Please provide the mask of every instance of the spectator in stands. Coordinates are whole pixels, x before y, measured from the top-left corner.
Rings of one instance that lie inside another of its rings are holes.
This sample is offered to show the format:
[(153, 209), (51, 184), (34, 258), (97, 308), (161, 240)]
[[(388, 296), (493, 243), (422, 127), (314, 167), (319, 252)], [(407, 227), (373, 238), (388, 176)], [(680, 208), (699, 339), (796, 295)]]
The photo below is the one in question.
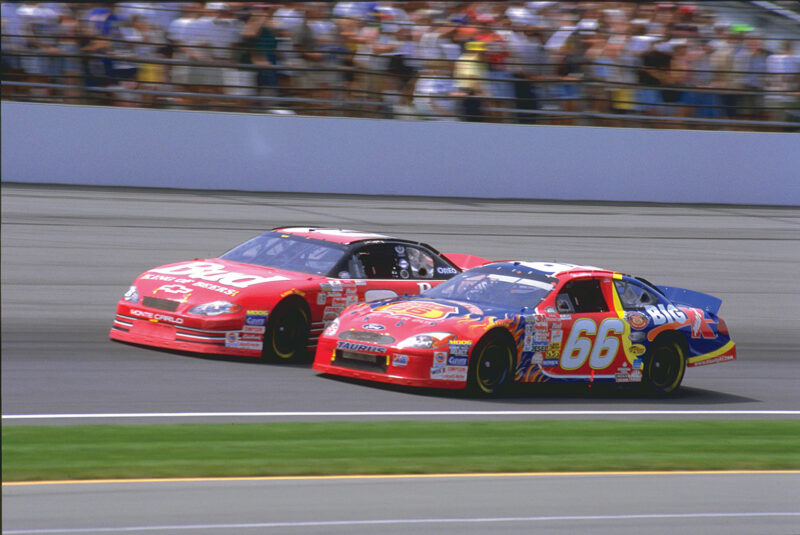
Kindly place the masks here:
[[(199, 110), (249, 103), (258, 86), (263, 94), (312, 99), (297, 105), (299, 110), (330, 114), (341, 100), (356, 100), (364, 105), (348, 105), (345, 112), (378, 117), (419, 106), (428, 115), (434, 112), (435, 93), (452, 102), (454, 92), (442, 80), (452, 80), (452, 62), (471, 118), (506, 119), (502, 113), (486, 113), (487, 109), (507, 107), (501, 99), (513, 99), (518, 122), (534, 122), (538, 111), (550, 117), (561, 111), (611, 111), (618, 114), (633, 111), (632, 100), (641, 101), (643, 114), (716, 118), (765, 119), (764, 106), (777, 108), (768, 118), (790, 117), (798, 85), (796, 59), (786, 44), (773, 51), (766, 50), (753, 27), (715, 21), (713, 4), (560, 2), (495, 3), (489, 2), (320, 2), (255, 4), (246, 2), (170, 3), (2, 3), (3, 80), (28, 82), (33, 86), (20, 90), (6, 84), (2, 95), (44, 99), (64, 98), (74, 102), (85, 91), (92, 102), (101, 102), (113, 84), (120, 106), (136, 98), (146, 105), (157, 105), (159, 99), (132, 89), (174, 89), (207, 95), (187, 101)], [(464, 62), (474, 46), (485, 46), (481, 61)], [(160, 61), (171, 58), (178, 62), (167, 69)], [(427, 83), (423, 77), (435, 73), (435, 78)], [(431, 63), (449, 60), (449, 67)], [(740, 33), (733, 40), (730, 29)]]
[[(205, 6), (210, 9), (207, 20), (207, 33), (206, 42), (209, 47), (210, 62), (220, 66), (218, 73), (213, 79), (217, 80), (221, 78), (222, 94), (239, 96), (251, 93), (253, 89), (251, 81), (241, 76), (241, 72), (232, 65), (238, 64), (238, 53), (244, 28), (244, 23), (236, 17), (229, 4), (222, 2), (209, 3)], [(229, 107), (236, 102), (227, 99), (219, 100), (219, 104), (223, 109)]]
[(484, 98), (487, 94), (486, 81), (488, 77), (487, 52), (487, 44), (482, 41), (471, 41), (466, 43), (464, 52), (455, 64), (454, 73), (454, 78), (459, 91), (458, 95), (461, 99), (461, 113), (464, 121), (479, 122), (484, 120)]
[(735, 69), (738, 73), (737, 78), (738, 85), (744, 90), (739, 99), (739, 114), (743, 119), (757, 120), (762, 119), (763, 109), (763, 92), (765, 88), (767, 70), (766, 63), (768, 53), (762, 45), (760, 38), (754, 36), (746, 39), (743, 46), (734, 54), (734, 63)]
[(424, 118), (430, 120), (453, 120), (457, 112), (457, 103), (454, 97), (458, 89), (452, 77), (452, 63), (442, 59), (437, 61), (428, 61), (416, 83), (414, 91), (414, 104), (417, 110), (424, 114)]
[(672, 59), (665, 41), (661, 40), (649, 43), (647, 51), (642, 56), (638, 82), (642, 87), (637, 92), (637, 101), (641, 111), (648, 115), (665, 115), (669, 112), (669, 108), (664, 106), (664, 101), (660, 87), (668, 85), (669, 79), (669, 67)]
[[(241, 52), (238, 63), (263, 67), (261, 70), (242, 69), (239, 74), (241, 86), (254, 88), (250, 92), (243, 91), (242, 94), (257, 94), (261, 96), (277, 96), (277, 92), (279, 72), (278, 68), (279, 64), (277, 53), (278, 44), (277, 33), (271, 13), (275, 6), (259, 5), (247, 21), (242, 34)], [(259, 105), (253, 105), (252, 108), (258, 110), (263, 107)], [(267, 106), (272, 105), (268, 101)]]
[(80, 55), (79, 22), (73, 14), (61, 14), (59, 21), (59, 33), (57, 45), (60, 56), (60, 70), (63, 77), (58, 83), (70, 86), (60, 91), (68, 104), (82, 104), (82, 67)]
[[(143, 61), (138, 64), (137, 77), (139, 89), (147, 91), (166, 91), (171, 88), (167, 86), (168, 80), (167, 65), (159, 62), (166, 59), (168, 51), (165, 34), (162, 29), (154, 26), (150, 23), (148, 18), (137, 14), (131, 14), (131, 25), (142, 38), (135, 50), (136, 57)], [(163, 97), (145, 93), (140, 96), (141, 103), (147, 107), (157, 106), (163, 101)], [(148, 60), (155, 60), (151, 64)]]
[[(730, 33), (727, 25), (719, 24), (715, 26), (715, 39), (708, 44), (714, 49), (709, 56), (709, 66), (711, 70), (711, 87), (720, 90), (729, 90), (734, 88), (734, 43), (730, 38)], [(721, 118), (733, 119), (736, 115), (738, 96), (734, 91), (721, 91), (714, 94), (717, 103), (721, 106), (720, 113)]]
[[(797, 92), (800, 88), (798, 84), (800, 76), (800, 60), (793, 52), (792, 42), (787, 40), (781, 43), (778, 50), (774, 53), (769, 55), (766, 60), (766, 69), (769, 74), (766, 83), (766, 89), (774, 94), (767, 96), (766, 104), (768, 108), (774, 108), (770, 113), (770, 120), (783, 122), (792, 119), (792, 108), (798, 107), (798, 97)], [(795, 108), (794, 113), (800, 111)]]
[[(167, 32), (167, 37), (173, 49), (172, 58), (178, 62), (171, 70), (171, 81), (178, 86), (179, 91), (193, 91), (202, 89), (194, 85), (198, 77), (193, 72), (194, 67), (188, 63), (197, 60), (197, 52), (193, 49), (192, 29), (198, 22), (201, 15), (200, 3), (190, 3), (182, 8), (181, 15), (170, 23)], [(189, 102), (185, 98), (179, 98), (179, 102)]]
[[(57, 42), (57, 37), (59, 33), (59, 13), (50, 6), (41, 6), (37, 3), (25, 2), (16, 10), (16, 16), (21, 31), (24, 36), (24, 47), (23, 52), (29, 54), (21, 57), (20, 65), (25, 74), (25, 81), (32, 83), (45, 84), (55, 82), (60, 75), (60, 63), (56, 57), (58, 53)], [(46, 99), (54, 93), (52, 88), (44, 87), (33, 87), (29, 93), (32, 97)]]

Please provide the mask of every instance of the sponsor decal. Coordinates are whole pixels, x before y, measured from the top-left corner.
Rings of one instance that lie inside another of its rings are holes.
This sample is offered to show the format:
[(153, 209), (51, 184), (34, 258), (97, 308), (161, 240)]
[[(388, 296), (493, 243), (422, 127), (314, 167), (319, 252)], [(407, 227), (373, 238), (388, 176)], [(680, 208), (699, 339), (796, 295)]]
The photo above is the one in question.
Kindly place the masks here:
[(263, 342), (247, 341), (240, 341), (237, 346), (241, 349), (262, 350), (263, 348)]
[(264, 327), (267, 321), (267, 317), (259, 315), (252, 315), (248, 314), (245, 318), (245, 326), (257, 326)]
[(468, 358), (463, 356), (456, 356), (450, 355), (447, 360), (447, 364), (450, 366), (468, 366)]
[(649, 322), (648, 317), (644, 314), (640, 312), (626, 312), (626, 318), (631, 327), (635, 329), (640, 330), (646, 328)]
[(162, 281), (171, 282), (176, 280), (176, 278), (162, 275), (158, 275), (150, 273), (146, 273), (142, 275), (141, 279), (146, 280), (157, 280)]
[(548, 358), (542, 360), (541, 365), (544, 367), (554, 367), (558, 366), (560, 360), (556, 359)]
[(717, 338), (717, 334), (714, 331), (711, 326), (715, 324), (714, 320), (705, 316), (704, 311), (698, 308), (684, 307), (679, 309), (672, 304), (665, 306), (661, 303), (658, 307), (652, 306), (646, 306), (645, 310), (653, 321), (653, 323), (656, 327), (650, 331), (647, 336), (650, 341), (654, 340), (656, 336), (665, 330), (679, 329), (686, 327), (691, 327), (691, 337), (695, 339), (698, 338), (710, 339)]
[(397, 253), (397, 254), (401, 255), (405, 254), (405, 247), (400, 245), (396, 245), (398, 246), (395, 246), (395, 250)]
[(630, 354), (634, 356), (638, 356), (643, 355), (646, 351), (646, 347), (640, 344), (633, 344), (630, 348)]
[(655, 326), (676, 322), (677, 323), (684, 323), (687, 319), (685, 314), (672, 304), (666, 305), (660, 304), (656, 306), (652, 305), (647, 305), (644, 307), (646, 312), (652, 320)]
[(703, 366), (718, 363), (734, 360), (735, 357), (732, 355), (724, 355), (716, 357), (706, 360), (700, 361), (693, 363), (693, 366)]
[(540, 366), (543, 362), (543, 357), (544, 357), (542, 352), (537, 352), (531, 357), (531, 361), (535, 364), (540, 364)]
[(563, 331), (559, 329), (555, 329), (551, 332), (550, 341), (552, 342), (556, 342), (560, 343), (562, 341), (563, 337)]
[(407, 260), (403, 259), (400, 259), (398, 262), (398, 266), (402, 269), (407, 269), (409, 268), (409, 264)]
[(397, 367), (406, 367), (409, 361), (408, 355), (400, 354), (395, 354), (392, 358), (392, 366)]
[(229, 296), (234, 296), (238, 294), (240, 290), (233, 290), (233, 289), (206, 282), (200, 281), (194, 281), (192, 285), (194, 286), (219, 292)]
[(547, 359), (553, 359), (557, 360), (561, 353), (561, 343), (551, 343), (548, 347), (546, 354)]
[(443, 351), (435, 351), (433, 354), (433, 367), (438, 368), (444, 367), (447, 363), (448, 353)]
[(548, 341), (548, 335), (547, 331), (537, 329), (537, 330), (534, 331), (533, 340), (539, 342), (543, 342)]
[(259, 333), (244, 333), (244, 332), (240, 334), (240, 340), (250, 340), (263, 341), (263, 334)]
[(172, 284), (168, 285), (163, 285), (157, 288), (153, 292), (153, 294), (157, 294), (160, 291), (167, 293), (174, 294), (182, 295), (191, 294), (191, 289), (184, 286), (180, 284)]
[(466, 381), (467, 379), (468, 368), (463, 366), (449, 366), (442, 368), (435, 368), (431, 369), (430, 376), (433, 379), (453, 381)]
[(247, 315), (262, 316), (267, 316), (269, 315), (269, 311), (265, 310), (247, 310), (246, 313)]
[(242, 329), (241, 328), (241, 332), (246, 333), (261, 333), (261, 334), (265, 333), (265, 326), (244, 325)]
[(388, 350), (384, 347), (361, 343), (345, 341), (337, 341), (337, 349), (356, 352), (369, 352), (385, 354)]
[(443, 275), (453, 275), (458, 273), (458, 272), (455, 268), (451, 267), (437, 267), (436, 270), (437, 273)]
[(631, 332), (629, 335), (629, 339), (633, 342), (642, 342), (646, 340), (647, 336), (645, 332)]
[(227, 332), (225, 339), (225, 345), (228, 347), (237, 347), (239, 339), (239, 333), (235, 332)]
[(432, 288), (431, 284), (427, 282), (417, 282), (419, 293), (421, 293)]
[(245, 288), (253, 285), (271, 282), (284, 281), (290, 280), (286, 277), (280, 276), (263, 277), (261, 276), (229, 271), (226, 270), (224, 264), (197, 261), (180, 264), (174, 266), (151, 269), (150, 272), (159, 274), (170, 275), (179, 275), (194, 279), (199, 279), (218, 283), (224, 286), (232, 286), (238, 288)]
[(325, 304), (326, 300), (326, 293), (322, 292), (320, 292), (317, 296), (317, 305), (321, 305)]
[(458, 308), (456, 307), (428, 301), (404, 301), (381, 306), (374, 310), (396, 315), (409, 316), (415, 318), (430, 320), (442, 320), (450, 316), (458, 313)]
[(460, 356), (465, 357), (469, 355), (469, 352), (472, 345), (472, 341), (466, 340), (451, 340), (449, 343), (449, 354), (455, 356)]
[(643, 366), (643, 362), (641, 358), (635, 358), (632, 364), (633, 368), (637, 370), (641, 370)]
[(385, 326), (378, 324), (372, 323), (362, 324), (362, 328), (366, 330), (373, 331), (378, 331), (385, 330)]
[(410, 275), (408, 270), (404, 269), (401, 269), (399, 273), (400, 277), (404, 279), (408, 279)]
[(145, 318), (156, 321), (161, 321), (180, 325), (184, 323), (184, 319), (182, 318), (158, 313), (154, 313), (149, 311), (145, 311), (137, 309), (130, 309), (131, 315), (139, 317)]

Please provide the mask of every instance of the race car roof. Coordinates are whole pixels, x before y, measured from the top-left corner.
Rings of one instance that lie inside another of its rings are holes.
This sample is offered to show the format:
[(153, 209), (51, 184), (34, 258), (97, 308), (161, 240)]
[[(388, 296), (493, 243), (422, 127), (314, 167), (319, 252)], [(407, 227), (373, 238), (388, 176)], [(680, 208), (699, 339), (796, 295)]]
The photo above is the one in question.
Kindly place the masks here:
[(609, 274), (615, 273), (611, 270), (592, 266), (580, 265), (566, 263), (544, 262), (518, 261), (506, 261), (505, 263), (525, 268), (529, 270), (543, 275), (554, 276), (562, 276), (568, 274), (589, 273), (587, 272)]
[(392, 237), (380, 234), (352, 230), (312, 227), (279, 227), (271, 230), (300, 237), (312, 238), (347, 245), (358, 241), (378, 239), (397, 239)]

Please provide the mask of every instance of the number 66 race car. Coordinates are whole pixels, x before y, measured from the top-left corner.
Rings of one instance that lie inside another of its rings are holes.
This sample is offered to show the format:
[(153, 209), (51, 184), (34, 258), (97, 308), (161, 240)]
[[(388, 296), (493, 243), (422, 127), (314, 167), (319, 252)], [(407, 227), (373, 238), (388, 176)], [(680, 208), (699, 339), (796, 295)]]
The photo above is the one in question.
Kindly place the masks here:
[(325, 327), (348, 305), (359, 302), (417, 293), (435, 286), (470, 267), (487, 263), (485, 259), (468, 255), (444, 255), (425, 244), (370, 233), (318, 228), (276, 228), (253, 238), (216, 258), (175, 263), (153, 268), (138, 277), (119, 302), (110, 335), (113, 340), (183, 351), (254, 357), (282, 361), (302, 360)]
[(603, 269), (565, 264), (517, 262), (507, 261), (475, 267), (418, 296), (390, 299), (351, 306), (326, 328), (318, 344), (313, 369), (329, 374), (402, 385), (443, 388), (468, 388), (481, 395), (495, 395), (512, 382), (590, 382), (641, 383), (654, 393), (670, 393), (680, 386), (686, 368), (736, 360), (736, 350), (724, 321), (717, 315), (721, 301), (715, 297), (684, 289), (652, 285), (646, 280)]

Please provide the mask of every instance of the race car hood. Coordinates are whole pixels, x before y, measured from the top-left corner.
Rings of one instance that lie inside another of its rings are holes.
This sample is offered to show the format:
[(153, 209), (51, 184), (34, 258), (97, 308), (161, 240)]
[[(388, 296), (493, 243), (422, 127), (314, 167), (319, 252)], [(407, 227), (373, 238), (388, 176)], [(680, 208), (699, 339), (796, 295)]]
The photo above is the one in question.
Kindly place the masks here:
[(325, 277), (247, 264), (216, 258), (173, 263), (153, 268), (137, 277), (134, 283), (140, 295), (190, 303), (203, 303), (218, 300), (230, 300), (248, 293), (257, 292), (263, 293), (266, 285), (294, 287), (298, 281), (306, 281)]
[(415, 296), (398, 298), (357, 305), (347, 310), (341, 315), (338, 332), (340, 336), (345, 331), (373, 331), (389, 335), (398, 341), (417, 334), (433, 332), (445, 332), (460, 336), (468, 334), (480, 336), (473, 331), (489, 328), (494, 320), (506, 317), (505, 309), (488, 308), (467, 302), (442, 299), (430, 299)]

